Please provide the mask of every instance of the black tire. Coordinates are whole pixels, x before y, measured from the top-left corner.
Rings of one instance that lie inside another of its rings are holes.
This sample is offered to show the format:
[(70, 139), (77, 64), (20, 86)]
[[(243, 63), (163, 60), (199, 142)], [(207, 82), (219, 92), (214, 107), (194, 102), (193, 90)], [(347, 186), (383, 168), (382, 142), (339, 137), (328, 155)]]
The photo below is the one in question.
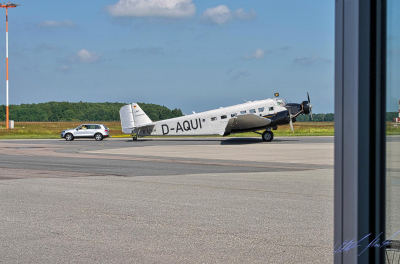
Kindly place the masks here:
[(74, 140), (74, 136), (70, 133), (67, 133), (65, 136), (66, 141), (73, 141)]
[(103, 139), (103, 135), (100, 133), (96, 133), (94, 137), (96, 141), (102, 141)]
[(272, 131), (267, 131), (269, 130), (265, 131), (262, 135), (262, 138), (264, 142), (270, 142), (272, 141), (274, 136)]
[(137, 141), (138, 137), (136, 134), (134, 137), (133, 135), (133, 141)]

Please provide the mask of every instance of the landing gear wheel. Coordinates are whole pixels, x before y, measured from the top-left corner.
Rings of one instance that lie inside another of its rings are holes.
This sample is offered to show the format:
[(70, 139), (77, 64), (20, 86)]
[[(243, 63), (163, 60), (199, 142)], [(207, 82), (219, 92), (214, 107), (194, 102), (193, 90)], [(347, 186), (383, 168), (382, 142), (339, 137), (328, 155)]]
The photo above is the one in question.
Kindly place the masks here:
[(73, 135), (69, 133), (65, 135), (66, 142), (67, 141), (73, 141), (74, 139)]
[(136, 134), (134, 137), (133, 135), (133, 141), (137, 141), (138, 137)]
[(266, 130), (262, 135), (262, 137), (263, 141), (267, 142), (271, 142), (272, 141), (274, 136), (272, 131)]
[(103, 135), (99, 133), (96, 133), (95, 136), (95, 140), (98, 141), (102, 141), (103, 139)]

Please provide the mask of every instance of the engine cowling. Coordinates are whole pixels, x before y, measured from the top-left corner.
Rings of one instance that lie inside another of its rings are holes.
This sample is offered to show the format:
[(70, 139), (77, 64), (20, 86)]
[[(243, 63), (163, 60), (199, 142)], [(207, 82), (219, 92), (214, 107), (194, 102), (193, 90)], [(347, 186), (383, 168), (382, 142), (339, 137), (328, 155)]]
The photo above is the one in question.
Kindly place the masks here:
[(304, 113), (305, 114), (309, 114), (310, 112), (310, 106), (308, 102), (309, 101), (304, 101), (301, 103), (301, 107)]

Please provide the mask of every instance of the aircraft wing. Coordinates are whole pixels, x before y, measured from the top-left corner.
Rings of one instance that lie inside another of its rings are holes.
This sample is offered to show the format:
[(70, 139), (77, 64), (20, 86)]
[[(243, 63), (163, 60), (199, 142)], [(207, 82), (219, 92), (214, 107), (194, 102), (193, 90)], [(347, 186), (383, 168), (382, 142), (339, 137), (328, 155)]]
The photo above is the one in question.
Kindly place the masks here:
[(253, 114), (249, 114), (245, 115), (241, 115), (234, 118), (230, 119), (227, 125), (225, 132), (228, 133), (232, 130), (243, 130), (248, 129), (265, 127), (271, 123), (271, 119), (261, 117)]

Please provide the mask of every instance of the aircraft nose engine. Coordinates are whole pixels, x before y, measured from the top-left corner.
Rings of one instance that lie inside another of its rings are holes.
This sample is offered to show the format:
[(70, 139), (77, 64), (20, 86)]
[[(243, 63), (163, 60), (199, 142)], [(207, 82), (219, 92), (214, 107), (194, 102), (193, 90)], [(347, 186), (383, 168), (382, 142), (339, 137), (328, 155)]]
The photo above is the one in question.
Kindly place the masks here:
[(312, 109), (313, 107), (310, 102), (310, 98), (308, 92), (307, 93), (308, 101), (303, 101), (301, 104), (291, 103), (286, 104), (285, 106), (287, 109), (289, 117), (289, 123), (292, 131), (294, 134), (293, 123), (293, 119), (294, 119), (301, 114), (310, 114), (312, 120)]
[(310, 103), (309, 105), (308, 101), (303, 101), (301, 104), (301, 109), (303, 110), (304, 114), (309, 114), (310, 112)]

